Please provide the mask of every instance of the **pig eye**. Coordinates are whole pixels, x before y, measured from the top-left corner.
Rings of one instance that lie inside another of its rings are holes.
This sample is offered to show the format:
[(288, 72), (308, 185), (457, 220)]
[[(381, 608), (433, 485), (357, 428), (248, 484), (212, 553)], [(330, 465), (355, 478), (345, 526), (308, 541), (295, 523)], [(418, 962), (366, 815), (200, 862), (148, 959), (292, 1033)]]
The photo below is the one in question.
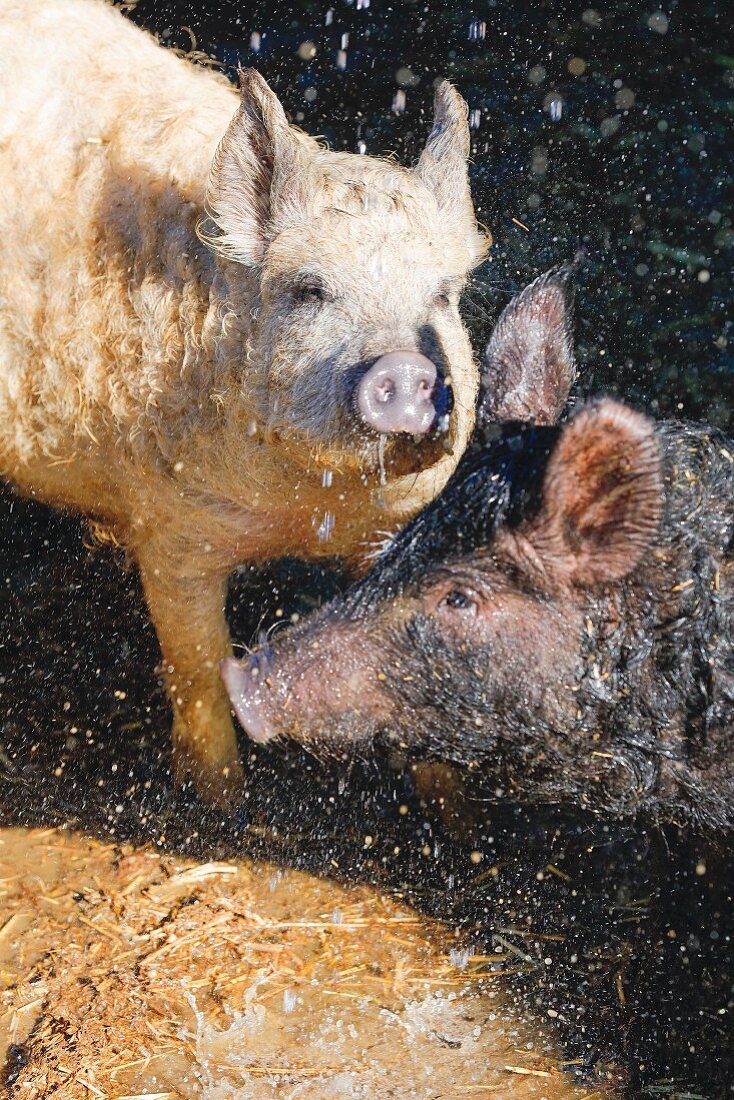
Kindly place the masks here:
[(472, 612), (476, 610), (476, 602), (465, 592), (458, 590), (452, 590), (442, 599), (442, 605), (452, 610), (465, 611)]
[(321, 303), (331, 300), (332, 296), (323, 285), (314, 282), (304, 284), (298, 287), (296, 292), (298, 300), (304, 303)]
[(448, 308), (452, 305), (452, 298), (450, 292), (447, 290), (443, 290), (437, 294), (435, 298), (435, 305), (438, 307), (443, 309)]

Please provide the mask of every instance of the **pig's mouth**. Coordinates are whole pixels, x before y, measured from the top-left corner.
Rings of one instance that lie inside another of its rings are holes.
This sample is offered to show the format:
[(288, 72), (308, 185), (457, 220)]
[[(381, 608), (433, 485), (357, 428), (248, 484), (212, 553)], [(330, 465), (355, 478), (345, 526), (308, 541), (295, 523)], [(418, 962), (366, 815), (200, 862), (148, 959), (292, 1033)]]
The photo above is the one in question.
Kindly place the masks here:
[(411, 475), (417, 475), (438, 464), (454, 451), (454, 438), (448, 415), (443, 426), (436, 425), (426, 434), (415, 436), (400, 434), (381, 434), (353, 419), (335, 438), (325, 440), (292, 425), (266, 430), (266, 435), (271, 441), (277, 439), (278, 447), (304, 467), (321, 471), (349, 471), (372, 478), (380, 485)]
[(375, 438), (372, 434), (367, 437), (368, 461), (364, 463), (380, 481), (392, 480), (412, 474), (416, 474), (435, 465), (449, 453), (453, 451), (447, 432), (436, 428), (426, 435), (415, 437), (402, 435), (398, 436), (379, 436)]

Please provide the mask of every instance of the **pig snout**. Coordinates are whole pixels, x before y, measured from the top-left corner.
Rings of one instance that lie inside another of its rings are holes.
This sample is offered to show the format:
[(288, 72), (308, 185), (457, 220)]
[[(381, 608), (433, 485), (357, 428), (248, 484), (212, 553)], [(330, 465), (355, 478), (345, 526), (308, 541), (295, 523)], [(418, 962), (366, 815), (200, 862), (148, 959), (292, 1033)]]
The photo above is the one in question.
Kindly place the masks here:
[(394, 351), (381, 356), (360, 380), (356, 395), (358, 410), (365, 423), (380, 433), (407, 433), (423, 436), (433, 426), (437, 413), (436, 403), (437, 390), (442, 387), (435, 364), (424, 355), (413, 351)]
[(221, 674), (233, 708), (241, 725), (252, 741), (263, 744), (273, 739), (277, 734), (269, 713), (270, 709), (269, 689), (265, 681), (268, 675), (269, 662), (265, 654), (257, 654), (248, 660), (244, 661), (233, 658), (224, 658), (220, 663)]

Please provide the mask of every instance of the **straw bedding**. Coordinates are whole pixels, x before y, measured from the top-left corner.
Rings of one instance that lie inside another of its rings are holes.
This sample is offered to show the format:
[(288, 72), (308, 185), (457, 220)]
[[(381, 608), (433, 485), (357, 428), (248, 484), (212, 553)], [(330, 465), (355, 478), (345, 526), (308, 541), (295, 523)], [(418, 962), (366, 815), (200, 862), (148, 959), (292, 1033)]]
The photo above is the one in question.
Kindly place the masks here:
[(336, 1097), (492, 1098), (574, 1100), (602, 1095), (573, 1084), (546, 1032), (512, 1012), (499, 957), (470, 955), (442, 927), (417, 916), (412, 910), (365, 887), (347, 888), (300, 873), (251, 862), (201, 864), (150, 848), (104, 844), (66, 830), (0, 829), (0, 1040), (4, 1047), (7, 1094), (30, 1100), (41, 1097), (170, 1100), (174, 1098), (320, 1100)]

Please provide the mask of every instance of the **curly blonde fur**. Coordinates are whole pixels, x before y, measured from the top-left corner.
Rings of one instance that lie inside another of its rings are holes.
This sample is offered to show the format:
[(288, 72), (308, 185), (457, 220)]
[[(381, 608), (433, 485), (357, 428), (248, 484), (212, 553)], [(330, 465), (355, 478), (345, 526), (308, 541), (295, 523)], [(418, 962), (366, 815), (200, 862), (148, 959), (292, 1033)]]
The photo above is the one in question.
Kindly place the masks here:
[[(244, 74), (241, 99), (222, 75), (192, 65), (163, 48), (100, 0), (5, 0), (0, 11), (0, 183), (0, 472), (28, 494), (99, 517), (136, 559), (163, 651), (173, 706), (176, 765), (214, 799), (232, 797), (241, 773), (226, 695), (219, 681), (218, 662), (232, 650), (224, 616), (227, 576), (236, 563), (286, 555), (358, 557), (376, 532), (405, 519), (436, 494), (456, 464), (472, 427), (478, 376), (455, 303), (468, 271), (484, 254), (466, 186), (466, 114), (462, 99), (447, 84), (440, 90), (435, 133), (414, 173), (390, 161), (330, 152), (289, 126), (278, 101), (258, 74)], [(389, 445), (387, 483), (379, 483), (375, 443), (356, 442), (337, 390), (357, 341), (363, 357), (410, 345), (420, 319), (430, 326), (450, 374), (455, 400), (445, 447), (397, 440)], [(339, 306), (303, 320), (287, 305), (286, 284), (314, 272), (336, 291)], [(449, 309), (426, 306), (440, 284), (453, 301)]]

